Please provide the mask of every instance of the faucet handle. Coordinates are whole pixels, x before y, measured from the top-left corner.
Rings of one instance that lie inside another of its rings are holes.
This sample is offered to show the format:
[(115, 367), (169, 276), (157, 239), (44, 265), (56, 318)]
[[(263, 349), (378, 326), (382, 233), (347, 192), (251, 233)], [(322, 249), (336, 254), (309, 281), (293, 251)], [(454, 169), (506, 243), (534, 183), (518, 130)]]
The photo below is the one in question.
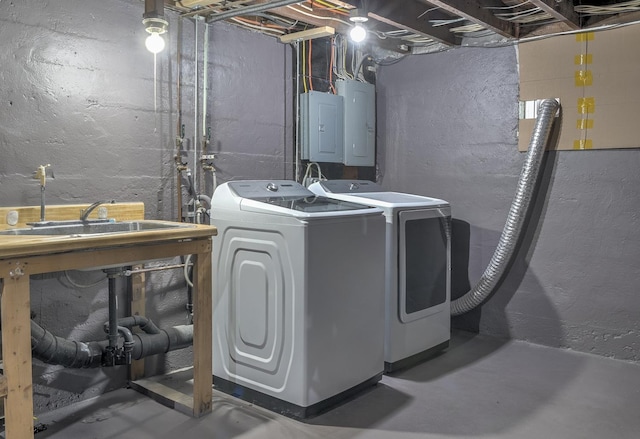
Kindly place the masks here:
[[(50, 163), (45, 165), (40, 165), (35, 172), (34, 178), (39, 180), (40, 181), (40, 185), (41, 187), (45, 187), (46, 183), (46, 169), (51, 167)], [(53, 174), (53, 173), (52, 169), (50, 173), (51, 177), (51, 178), (55, 178)]]

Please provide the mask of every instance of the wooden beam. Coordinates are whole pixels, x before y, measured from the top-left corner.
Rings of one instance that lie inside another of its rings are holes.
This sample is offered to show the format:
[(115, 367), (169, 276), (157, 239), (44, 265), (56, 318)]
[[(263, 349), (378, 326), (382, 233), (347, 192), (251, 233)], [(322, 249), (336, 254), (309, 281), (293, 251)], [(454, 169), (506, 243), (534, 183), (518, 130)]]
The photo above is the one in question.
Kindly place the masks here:
[(287, 44), (296, 41), (305, 41), (311, 39), (319, 38), (329, 36), (335, 35), (335, 29), (329, 26), (322, 26), (320, 27), (314, 28), (303, 31), (287, 34), (280, 36), (279, 38), (281, 42)]
[(490, 9), (486, 9), (487, 6), (504, 6), (504, 3), (496, 0), (481, 2), (469, 0), (426, 0), (430, 4), (440, 8), (452, 14), (466, 19), (472, 22), (483, 26), (499, 34), (509, 38), (515, 38), (516, 34), (516, 29), (513, 23), (502, 20), (494, 16)]
[(635, 12), (628, 12), (615, 15), (611, 16), (594, 16), (590, 17), (584, 27), (585, 28), (589, 28), (603, 26), (608, 25), (623, 24), (632, 22), (636, 21), (640, 21), (640, 10)]
[(368, 16), (380, 22), (415, 33), (426, 36), (436, 41), (450, 46), (455, 44), (455, 35), (449, 31), (448, 26), (439, 26), (435, 27), (430, 23), (428, 14), (425, 14), (429, 7), (414, 0), (397, 0), (393, 1), (377, 0), (368, 0), (367, 7)]
[[(329, 26), (334, 27), (337, 33), (348, 34), (352, 26), (347, 17), (338, 14), (325, 11), (320, 12), (315, 11), (311, 14), (317, 17), (310, 16), (308, 12), (300, 9), (295, 7), (286, 7), (274, 8), (269, 12), (294, 20), (298, 20), (314, 26)], [(433, 39), (438, 42), (442, 42), (447, 45), (453, 45), (455, 36), (451, 34), (445, 26), (435, 28), (431, 26), (429, 27), (434, 30), (431, 34), (413, 29), (409, 26), (400, 26), (391, 20), (384, 20), (379, 19), (378, 14), (370, 15), (375, 21), (368, 24), (368, 28), (383, 32), (397, 30), (400, 28), (421, 34)], [(375, 40), (377, 45), (388, 49), (403, 52), (407, 52), (397, 48), (402, 44), (407, 44), (401, 39), (389, 39), (385, 40)], [(403, 9), (392, 4), (390, 8), (400, 10)], [(406, 0), (401, 1), (395, 1), (389, 3), (396, 3), (403, 4)], [(419, 14), (424, 13), (424, 8), (421, 6)], [(376, 0), (376, 3), (384, 4), (388, 2), (380, 1)]]
[(572, 2), (566, 1), (546, 0), (529, 0), (529, 3), (539, 8), (561, 22), (565, 23), (570, 30), (575, 30), (580, 29), (580, 19), (577, 13), (575, 13)]
[(304, 11), (292, 5), (294, 7), (282, 6), (269, 10), (269, 12), (294, 20), (309, 24), (316, 27), (329, 26), (335, 29), (336, 33), (347, 34), (352, 26), (348, 23), (348, 18), (344, 16), (333, 13), (327, 13), (327, 11), (320, 12), (315, 11), (311, 14), (317, 16), (315, 17), (310, 16), (308, 11)]
[(211, 4), (219, 2), (219, 0), (181, 0), (177, 2), (175, 2), (184, 7), (190, 8), (196, 6), (207, 6)]
[(0, 291), (0, 306), (2, 326), (2, 343), (4, 370), (7, 387), (5, 406), (5, 421), (6, 437), (12, 439), (33, 439), (34, 435), (33, 426), (33, 398), (32, 375), (30, 313), (30, 287), (29, 276), (22, 271), (22, 265), (15, 265), (11, 267), (3, 266), (0, 272), (0, 278), (4, 278), (3, 287)]

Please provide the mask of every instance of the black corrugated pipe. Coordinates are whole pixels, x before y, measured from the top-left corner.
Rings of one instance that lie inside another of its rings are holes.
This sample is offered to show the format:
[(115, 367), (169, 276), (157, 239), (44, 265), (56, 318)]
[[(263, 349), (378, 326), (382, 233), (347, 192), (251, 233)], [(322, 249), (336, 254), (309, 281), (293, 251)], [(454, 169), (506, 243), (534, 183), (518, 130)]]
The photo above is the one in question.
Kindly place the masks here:
[[(31, 321), (31, 339), (33, 356), (39, 360), (49, 364), (61, 365), (70, 368), (94, 368), (104, 366), (103, 359), (109, 344), (108, 340), (93, 342), (77, 342), (56, 336), (33, 321)], [(146, 323), (147, 330), (157, 329), (158, 333), (146, 333), (132, 334), (133, 345), (131, 352), (132, 358), (137, 360), (149, 356), (179, 349), (193, 345), (193, 325), (183, 325), (160, 330), (151, 322), (150, 326)], [(127, 328), (123, 324), (120, 328)]]
[(482, 303), (491, 295), (502, 278), (514, 255), (533, 196), (540, 171), (542, 159), (544, 154), (556, 113), (561, 105), (554, 99), (544, 99), (538, 107), (538, 114), (523, 167), (519, 178), (515, 195), (497, 247), (488, 265), (480, 279), (472, 289), (461, 297), (451, 302), (451, 315), (456, 316), (468, 312)]
[(70, 368), (88, 368), (101, 367), (103, 351), (107, 346), (109, 341), (93, 342), (85, 343), (68, 340), (54, 335), (49, 331), (40, 326), (32, 320), (31, 323), (31, 344), (34, 357), (46, 363), (61, 365)]
[[(117, 322), (118, 326), (123, 326), (127, 328), (138, 327), (143, 331), (148, 334), (156, 334), (160, 333), (160, 329), (151, 320), (146, 317), (137, 315), (127, 317), (118, 319)], [(108, 332), (108, 324), (105, 324), (105, 332)]]

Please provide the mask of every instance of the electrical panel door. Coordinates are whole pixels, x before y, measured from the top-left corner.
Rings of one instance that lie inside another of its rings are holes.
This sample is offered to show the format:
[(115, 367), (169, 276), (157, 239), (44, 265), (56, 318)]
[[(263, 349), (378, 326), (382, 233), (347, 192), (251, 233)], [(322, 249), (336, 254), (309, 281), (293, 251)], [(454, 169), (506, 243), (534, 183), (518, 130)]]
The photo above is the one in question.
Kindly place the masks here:
[(300, 95), (301, 159), (320, 162), (342, 163), (344, 157), (343, 134), (343, 97), (327, 93), (311, 91)]
[(375, 85), (353, 80), (336, 80), (338, 94), (344, 98), (344, 164), (350, 166), (375, 166), (375, 132), (376, 128), (375, 105)]

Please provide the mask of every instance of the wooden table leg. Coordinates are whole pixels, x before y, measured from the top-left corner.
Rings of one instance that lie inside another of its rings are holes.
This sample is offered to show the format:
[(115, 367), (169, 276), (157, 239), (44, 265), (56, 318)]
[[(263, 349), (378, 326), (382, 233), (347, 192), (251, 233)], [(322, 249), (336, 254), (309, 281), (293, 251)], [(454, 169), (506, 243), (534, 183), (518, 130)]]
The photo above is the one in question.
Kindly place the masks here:
[(0, 275), (3, 279), (1, 299), (2, 337), (2, 346), (4, 366), (4, 372), (7, 382), (7, 393), (5, 409), (5, 427), (7, 439), (33, 439), (33, 410), (32, 377), (30, 310), (30, 286), (28, 273), (24, 273), (24, 268), (18, 263), (3, 267)]
[(194, 362), (193, 403), (193, 416), (198, 417), (210, 412), (212, 408), (212, 289), (211, 266), (212, 261), (211, 248), (211, 238), (206, 252), (194, 255), (193, 261), (194, 265), (193, 275), (194, 291), (194, 331), (193, 352)]

